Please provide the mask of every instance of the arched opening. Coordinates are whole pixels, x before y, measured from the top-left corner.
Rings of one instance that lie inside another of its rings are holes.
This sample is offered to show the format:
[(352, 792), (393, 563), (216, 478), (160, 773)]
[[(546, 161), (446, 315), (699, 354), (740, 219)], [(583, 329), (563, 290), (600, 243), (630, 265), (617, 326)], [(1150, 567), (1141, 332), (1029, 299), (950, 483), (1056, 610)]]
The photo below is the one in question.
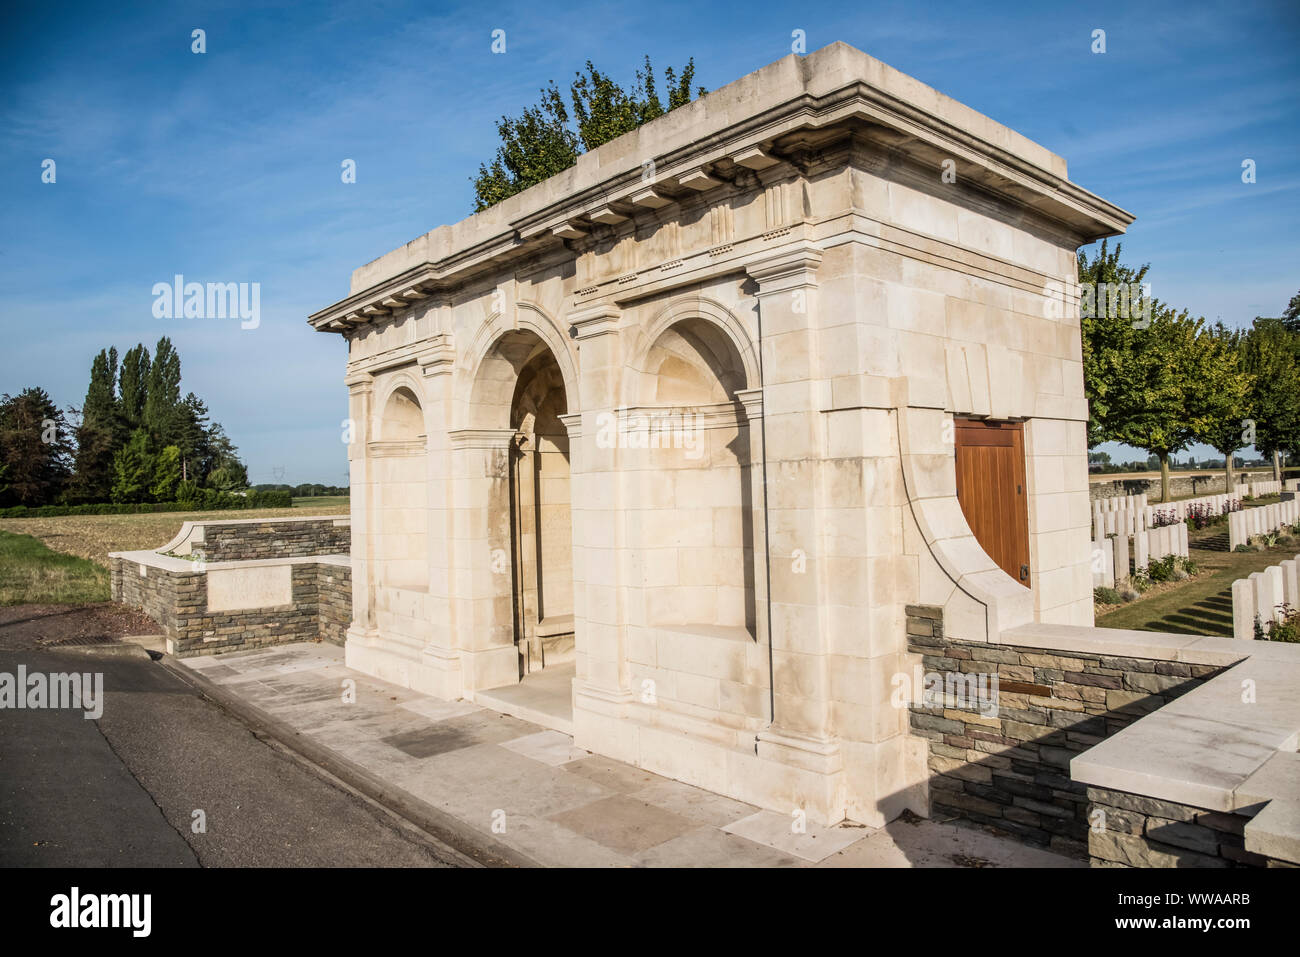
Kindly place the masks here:
[(470, 520), (486, 532), (486, 548), (479, 554), (490, 556), (492, 573), (479, 579), (486, 587), (481, 597), (482, 614), (499, 644), (506, 631), (518, 657), (518, 680), (547, 668), (558, 682), (566, 669), (572, 672), (576, 657), (574, 611), (574, 568), (570, 498), (570, 451), (568, 433), (561, 417), (567, 414), (570, 400), (563, 368), (554, 351), (536, 330), (521, 328), (505, 332), (490, 345), (477, 367), (465, 419), (489, 447), (472, 454), (482, 456), (465, 477), (481, 476), (481, 492), (473, 493), (483, 514)]
[(639, 406), (628, 413), (626, 445), (646, 450), (639, 455), (644, 499), (654, 506), (640, 511), (644, 550), (646, 624), (652, 627), (707, 633), (733, 638), (757, 636), (751, 427), (737, 394), (748, 386), (742, 359), (731, 339), (713, 322), (689, 317), (672, 324), (653, 342), (639, 371)]
[(419, 399), (410, 387), (400, 386), (392, 391), (385, 403), (377, 423), (376, 440), (371, 446), (375, 487), (374, 518), (374, 554), (377, 584), (383, 587), (408, 591), (427, 592), (429, 571), (427, 549), (427, 468), (424, 415)]
[(568, 412), (562, 372), (552, 352), (539, 343), (518, 373), (510, 408), (510, 425), (514, 432), (510, 448), (510, 499), (513, 561), (515, 629), (520, 652), (520, 676), (573, 661), (575, 656), (569, 436), (560, 417)]

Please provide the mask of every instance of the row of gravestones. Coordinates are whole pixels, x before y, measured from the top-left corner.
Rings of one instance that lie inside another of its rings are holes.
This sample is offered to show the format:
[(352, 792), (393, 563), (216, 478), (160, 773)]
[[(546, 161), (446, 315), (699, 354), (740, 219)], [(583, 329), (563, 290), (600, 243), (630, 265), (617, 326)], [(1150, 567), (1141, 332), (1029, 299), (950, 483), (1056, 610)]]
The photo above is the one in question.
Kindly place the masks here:
[(1300, 499), (1293, 498), (1289, 500), (1231, 513), (1229, 517), (1229, 548), (1234, 551), (1238, 546), (1247, 544), (1251, 538), (1278, 531), (1284, 526), (1292, 526), (1300, 521)]
[(1147, 504), (1145, 495), (1127, 496), (1098, 500), (1093, 503), (1093, 524), (1094, 538), (1124, 533), (1131, 535), (1140, 530), (1146, 530), (1161, 523), (1167, 524), (1184, 521), (1194, 508), (1206, 508), (1216, 515), (1221, 515), (1233, 508), (1239, 507), (1240, 500), (1248, 493), (1248, 487), (1242, 484), (1232, 494), (1217, 494), (1197, 497), (1159, 505)]
[(1300, 579), (1297, 556), (1233, 582), (1231, 588), (1233, 616), (1233, 633), (1235, 638), (1254, 639), (1256, 620), (1265, 625), (1283, 620), (1287, 611), (1300, 607)]
[[(1160, 560), (1172, 555), (1189, 557), (1188, 527), (1184, 522), (1126, 534), (1117, 534), (1112, 537), (1099, 537), (1094, 540), (1092, 556), (1093, 587), (1114, 587), (1116, 583), (1130, 576), (1130, 555), (1134, 572), (1146, 569), (1151, 561)], [(1130, 553), (1130, 539), (1132, 539), (1132, 549)]]

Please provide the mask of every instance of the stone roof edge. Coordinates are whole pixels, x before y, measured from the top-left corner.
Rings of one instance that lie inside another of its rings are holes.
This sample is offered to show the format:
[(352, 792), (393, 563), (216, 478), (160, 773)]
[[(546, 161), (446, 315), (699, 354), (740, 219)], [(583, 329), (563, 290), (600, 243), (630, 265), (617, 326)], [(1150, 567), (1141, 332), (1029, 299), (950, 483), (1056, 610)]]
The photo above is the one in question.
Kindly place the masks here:
[[(892, 128), (986, 168), (1012, 190), (1032, 192), (1088, 239), (1121, 232), (1135, 217), (1067, 180), (1065, 161), (1019, 134), (845, 44), (837, 42), (804, 58), (789, 56), (581, 156), (575, 166), (456, 224), (441, 226), (354, 271), (352, 294), (308, 318), (316, 328), (344, 328), (343, 318), (354, 324), (388, 313), (493, 263), (540, 247), (534, 240), (562, 234), (567, 224), (614, 205), (630, 206), (630, 196), (645, 190), (641, 178), (643, 157), (656, 161), (656, 185), (677, 186), (683, 176), (699, 176), (704, 166), (763, 148), (774, 140), (802, 130), (824, 129), (854, 121)], [(766, 105), (735, 119), (726, 108), (748, 87), (759, 87), (767, 79), (786, 88)], [(717, 97), (719, 121), (705, 122)], [(919, 101), (934, 99), (929, 108)]]

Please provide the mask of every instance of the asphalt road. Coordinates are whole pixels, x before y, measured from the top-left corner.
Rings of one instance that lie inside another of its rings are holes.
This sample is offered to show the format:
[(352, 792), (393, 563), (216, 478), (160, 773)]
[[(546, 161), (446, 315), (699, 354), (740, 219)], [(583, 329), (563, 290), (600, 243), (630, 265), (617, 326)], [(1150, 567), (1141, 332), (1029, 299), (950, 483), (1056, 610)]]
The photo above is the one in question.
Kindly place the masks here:
[[(78, 650), (38, 647), (21, 633), (41, 624), (0, 618), (0, 672), (15, 675), (21, 663), (31, 672), (102, 672), (105, 692), (102, 717), (90, 721), (79, 711), (0, 708), (0, 866), (128, 867), (133, 866), (221, 867), (374, 866), (446, 867), (464, 861), (442, 843), (330, 779), (291, 753), (266, 740), (146, 656), (108, 657)], [(206, 829), (195, 830), (199, 810)]]

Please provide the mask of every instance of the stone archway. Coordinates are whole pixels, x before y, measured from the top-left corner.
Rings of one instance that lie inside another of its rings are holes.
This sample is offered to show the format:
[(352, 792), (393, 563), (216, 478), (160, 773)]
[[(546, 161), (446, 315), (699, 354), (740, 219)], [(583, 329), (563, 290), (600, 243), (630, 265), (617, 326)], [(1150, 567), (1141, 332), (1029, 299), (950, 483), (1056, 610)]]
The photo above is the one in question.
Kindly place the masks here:
[(568, 431), (560, 418), (568, 413), (571, 393), (562, 364), (547, 339), (533, 329), (523, 327), (504, 331), (486, 347), (481, 361), (475, 366), (465, 408), (472, 427), (453, 435), (453, 446), (461, 459), (456, 471), (467, 483), (462, 488), (473, 505), (464, 511), (471, 538), (465, 541), (474, 606), (466, 612), (476, 624), (468, 640), (482, 646), (469, 649), (473, 658), (491, 659), (492, 665), (474, 665), (469, 689), (498, 688), (555, 665), (570, 665), (576, 657)]
[(515, 632), (520, 652), (521, 676), (575, 660), (569, 434), (561, 418), (567, 411), (564, 379), (554, 355), (544, 346), (539, 346), (519, 372), (510, 409), (511, 428), (510, 485)]
[[(752, 384), (742, 356), (728, 332), (707, 317), (676, 317), (653, 338), (638, 367), (637, 404), (628, 411), (628, 448), (628, 463), (646, 484), (638, 498), (655, 503), (655, 508), (638, 510), (646, 566), (654, 571), (645, 588), (646, 625), (652, 628), (690, 631), (755, 639), (759, 634), (755, 529), (756, 491), (753, 470), (755, 446), (749, 413), (741, 398)], [(654, 487), (671, 488), (671, 494), (655, 494)], [(644, 427), (645, 440), (635, 438)]]
[(424, 516), (427, 503), (426, 425), (420, 399), (410, 385), (399, 380), (384, 402), (376, 422), (376, 437), (369, 447), (376, 486), (381, 490), (374, 504), (374, 549), (377, 586), (382, 589), (424, 593), (428, 591), (427, 523)]

